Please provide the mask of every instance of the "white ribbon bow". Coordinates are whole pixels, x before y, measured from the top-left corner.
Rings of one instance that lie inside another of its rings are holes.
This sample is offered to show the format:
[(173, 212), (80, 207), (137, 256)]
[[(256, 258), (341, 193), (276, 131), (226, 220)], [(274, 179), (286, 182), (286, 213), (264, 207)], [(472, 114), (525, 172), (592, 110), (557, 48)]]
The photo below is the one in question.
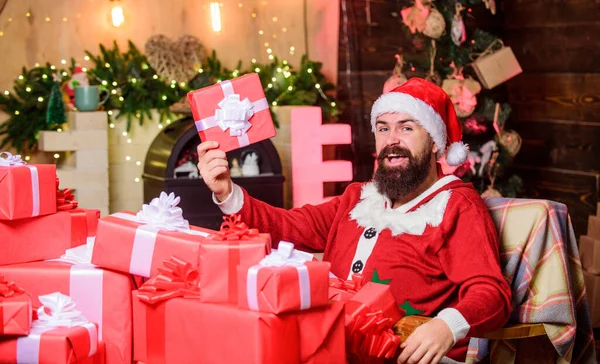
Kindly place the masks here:
[[(23, 161), (22, 162), (21, 155), (13, 155), (9, 152), (5, 151), (1, 152), (0, 153), (0, 166), (7, 166), (24, 165), (27, 163)], [(4, 158), (3, 155), (7, 155)]]
[(242, 102), (239, 94), (232, 94), (225, 97), (218, 105), (221, 109), (216, 109), (215, 114), (215, 120), (217, 120), (217, 124), (223, 131), (230, 130), (230, 136), (239, 137), (246, 133), (251, 126), (249, 120), (254, 114), (253, 105), (246, 97)]
[[(81, 312), (74, 309), (76, 304), (70, 297), (59, 292), (55, 292), (50, 294), (39, 296), (39, 300), (43, 304), (38, 310), (38, 319), (32, 322), (32, 328), (55, 327), (70, 327), (83, 325), (90, 322), (81, 314)], [(49, 314), (45, 311), (50, 310)]]
[(296, 266), (302, 266), (305, 262), (313, 260), (313, 256), (312, 254), (294, 249), (293, 243), (281, 241), (278, 246), (277, 250), (273, 250), (271, 253), (261, 260), (259, 264), (266, 267)]
[(173, 231), (176, 230), (190, 230), (188, 221), (183, 219), (181, 207), (176, 207), (180, 201), (180, 197), (176, 197), (172, 191), (168, 196), (163, 190), (158, 198), (154, 198), (149, 204), (143, 204), (142, 209), (137, 213), (136, 218), (139, 221), (160, 229)]

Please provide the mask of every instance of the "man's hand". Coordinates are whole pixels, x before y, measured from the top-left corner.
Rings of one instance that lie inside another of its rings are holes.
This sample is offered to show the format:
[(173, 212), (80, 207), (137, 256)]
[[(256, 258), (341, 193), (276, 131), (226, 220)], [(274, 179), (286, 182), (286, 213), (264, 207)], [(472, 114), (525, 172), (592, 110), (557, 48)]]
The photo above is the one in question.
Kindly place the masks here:
[(454, 343), (454, 337), (448, 325), (442, 319), (434, 319), (416, 328), (414, 331), (400, 347), (402, 351), (397, 361), (398, 364), (437, 364), (441, 359), (452, 347)]
[(202, 177), (208, 187), (215, 195), (218, 200), (222, 201), (228, 197), (232, 190), (228, 161), (225, 152), (217, 149), (219, 145), (217, 141), (208, 141), (200, 144), (197, 148), (199, 161), (197, 166)]

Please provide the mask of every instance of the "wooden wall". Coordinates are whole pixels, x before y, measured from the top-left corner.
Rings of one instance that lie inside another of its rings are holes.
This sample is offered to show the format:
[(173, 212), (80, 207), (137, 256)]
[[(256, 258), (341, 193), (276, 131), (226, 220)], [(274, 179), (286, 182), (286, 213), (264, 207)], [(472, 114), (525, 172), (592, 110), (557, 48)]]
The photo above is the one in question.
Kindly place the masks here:
[(565, 0), (561, 1), (525, 0), (503, 1), (503, 22), (504, 38), (512, 47), (523, 68), (524, 73), (507, 83), (509, 101), (513, 107), (512, 127), (523, 137), (523, 146), (516, 160), (516, 171), (525, 179), (528, 196), (555, 200), (567, 204), (578, 236), (586, 233), (588, 215), (594, 214), (600, 191), (600, 36), (600, 2), (593, 0)]
[[(473, 18), (465, 18), (467, 30), (477, 26), (502, 37), (507, 45), (512, 47), (524, 70), (522, 74), (506, 83), (507, 98), (514, 111), (507, 127), (517, 130), (523, 138), (523, 146), (515, 163), (515, 171), (525, 180), (527, 197), (550, 199), (568, 204), (577, 235), (585, 232), (588, 215), (593, 213), (600, 194), (600, 39), (600, 2), (593, 0), (497, 0), (499, 13), (494, 17), (483, 7), (473, 7)], [(369, 0), (371, 26), (367, 19), (367, 0), (341, 0), (340, 14), (338, 86), (340, 99), (348, 105), (342, 119), (349, 121), (353, 128), (354, 144), (352, 154), (356, 180), (369, 180), (373, 170), (374, 141), (370, 130), (369, 115), (371, 104), (380, 94), (384, 82), (391, 73), (396, 52), (414, 52), (414, 46), (403, 30), (399, 11), (413, 2), (409, 0)]]

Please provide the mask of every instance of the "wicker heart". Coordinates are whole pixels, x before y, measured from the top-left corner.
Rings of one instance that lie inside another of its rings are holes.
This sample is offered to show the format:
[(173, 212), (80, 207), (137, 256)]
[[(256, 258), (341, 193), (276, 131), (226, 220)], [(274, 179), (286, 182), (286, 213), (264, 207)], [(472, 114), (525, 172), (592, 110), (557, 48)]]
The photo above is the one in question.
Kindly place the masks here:
[(196, 76), (199, 69), (206, 58), (206, 53), (204, 47), (196, 37), (189, 35), (182, 36), (174, 42), (164, 35), (156, 35), (149, 38), (145, 45), (145, 50), (149, 63), (156, 71), (159, 76), (168, 81), (173, 80), (179, 82), (183, 81), (188, 82)]

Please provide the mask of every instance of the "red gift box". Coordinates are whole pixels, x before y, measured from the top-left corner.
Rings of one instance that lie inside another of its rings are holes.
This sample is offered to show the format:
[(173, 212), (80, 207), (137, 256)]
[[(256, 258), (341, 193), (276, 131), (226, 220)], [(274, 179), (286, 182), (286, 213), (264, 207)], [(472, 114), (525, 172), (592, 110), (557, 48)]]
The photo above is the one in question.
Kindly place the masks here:
[(240, 221), (239, 215), (225, 217), (220, 231), (216, 232), (200, 244), (200, 261), (198, 266), (200, 274), (199, 282), (200, 290), (200, 301), (205, 302), (238, 304), (238, 266), (250, 266), (256, 264), (271, 251), (271, 238), (269, 234), (261, 234), (255, 229), (250, 229)]
[[(7, 152), (2, 152), (0, 155), (0, 197), (0, 220), (14, 220), (51, 214), (56, 212), (56, 165), (27, 165), (20, 161), (20, 156), (13, 156)], [(4, 158), (3, 155), (8, 155), (8, 158)]]
[(85, 244), (88, 236), (92, 234), (96, 228), (99, 215), (99, 210), (75, 209), (74, 210), (62, 211), (49, 215), (12, 221), (0, 221), (0, 252), (0, 265), (12, 264), (57, 258), (64, 254), (65, 250), (74, 247)]
[(388, 285), (367, 282), (345, 305), (346, 347), (351, 361), (365, 362), (373, 358), (392, 358), (396, 354), (401, 340), (393, 333), (392, 326), (402, 318), (404, 313), (398, 306)]
[(33, 298), (33, 307), (37, 309), (41, 304), (38, 297), (54, 292), (59, 292), (69, 296), (77, 305), (76, 309), (80, 311), (89, 321), (97, 324), (99, 331), (99, 340), (106, 344), (106, 355), (108, 363), (131, 363), (132, 344), (131, 293), (133, 286), (130, 276), (93, 267), (89, 265), (78, 265), (57, 261), (46, 261), (4, 266), (0, 266), (0, 273), (10, 280), (18, 282)]
[(17, 338), (0, 338), (0, 363), (27, 363), (50, 364), (69, 364), (73, 363), (84, 364), (104, 364), (104, 344), (98, 341), (96, 325), (90, 323), (79, 326), (51, 328), (33, 328), (29, 336)]
[(163, 260), (173, 256), (185, 257), (194, 267), (198, 267), (198, 257), (201, 243), (214, 231), (193, 226), (189, 230), (183, 231), (179, 230), (169, 231), (136, 220), (136, 215), (131, 212), (121, 212), (104, 217), (99, 220), (92, 258), (92, 264), (102, 267), (141, 276), (148, 278), (156, 274), (158, 267), (162, 264)]
[(328, 305), (328, 291), (330, 266), (329, 262), (307, 261), (312, 259), (312, 255), (307, 253), (295, 251), (292, 243), (280, 242), (277, 250), (273, 252), (258, 264), (249, 268), (242, 266), (238, 267), (239, 280), (238, 303), (239, 307), (257, 311), (276, 313), (291, 312), (324, 306)]
[(134, 342), (134, 360), (149, 364), (180, 364), (201, 362), (205, 364), (238, 363), (255, 364), (283, 363), (287, 364), (308, 363), (316, 364), (325, 363), (337, 364), (345, 363), (344, 341), (343, 304), (337, 303), (326, 307), (295, 313), (279, 315), (245, 310), (229, 305), (200, 303), (197, 299), (174, 298), (156, 305), (148, 305), (136, 299), (137, 292), (133, 292)]
[(0, 336), (5, 335), (29, 335), (32, 319), (32, 307), (31, 298), (19, 287), (13, 282), (6, 281), (2, 275), (0, 275)]
[(252, 73), (229, 81), (225, 81), (188, 93), (187, 97), (192, 111), (196, 126), (202, 141), (212, 140), (219, 142), (219, 148), (225, 152), (237, 149), (275, 136), (276, 132), (265, 95), (258, 74)]

